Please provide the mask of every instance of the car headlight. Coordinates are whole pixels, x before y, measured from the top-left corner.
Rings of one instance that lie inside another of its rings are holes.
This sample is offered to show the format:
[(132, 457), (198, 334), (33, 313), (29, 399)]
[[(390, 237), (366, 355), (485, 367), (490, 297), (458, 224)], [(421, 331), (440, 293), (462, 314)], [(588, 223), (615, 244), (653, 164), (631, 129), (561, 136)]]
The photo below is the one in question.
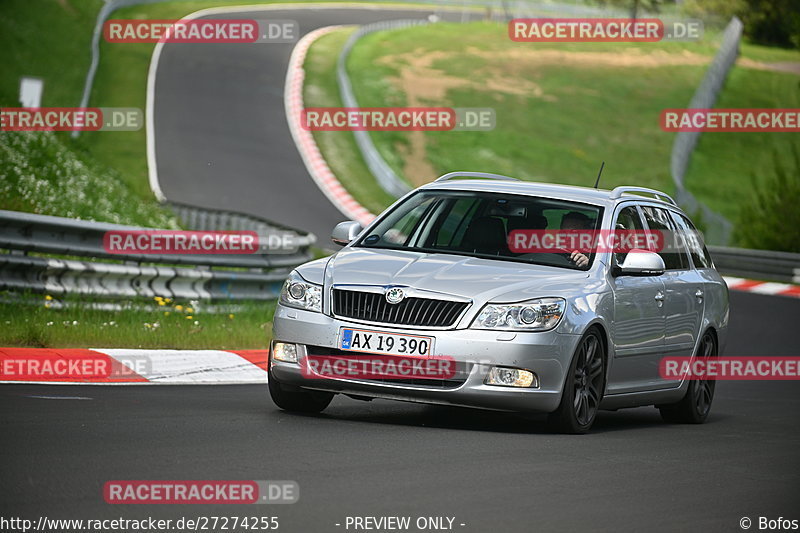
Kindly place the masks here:
[(563, 316), (565, 308), (565, 300), (561, 298), (541, 298), (520, 303), (506, 304), (487, 304), (480, 312), (473, 322), (471, 329), (510, 330), (533, 331), (543, 331), (551, 329), (557, 326)]
[(321, 312), (322, 306), (322, 286), (308, 282), (299, 275), (296, 271), (292, 271), (282, 287), (280, 298), (281, 304), (291, 307), (317, 312)]

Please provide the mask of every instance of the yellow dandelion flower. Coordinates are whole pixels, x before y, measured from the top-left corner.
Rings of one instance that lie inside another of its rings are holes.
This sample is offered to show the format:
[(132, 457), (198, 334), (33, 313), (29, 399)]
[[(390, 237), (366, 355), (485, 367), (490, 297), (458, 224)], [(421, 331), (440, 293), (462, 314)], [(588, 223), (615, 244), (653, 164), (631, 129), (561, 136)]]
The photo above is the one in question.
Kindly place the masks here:
[(187, 307), (186, 310), (187, 313), (193, 313), (193, 308), (189, 307)]
[(192, 319), (193, 318), (192, 315), (187, 315), (185, 318), (188, 320)]
[(229, 319), (233, 320), (235, 316), (234, 314), (229, 314), (228, 317)]
[(45, 300), (49, 301), (53, 300), (53, 297), (50, 295), (46, 295), (45, 298)]
[(183, 306), (181, 305), (176, 305), (175, 308), (178, 311), (183, 311)]

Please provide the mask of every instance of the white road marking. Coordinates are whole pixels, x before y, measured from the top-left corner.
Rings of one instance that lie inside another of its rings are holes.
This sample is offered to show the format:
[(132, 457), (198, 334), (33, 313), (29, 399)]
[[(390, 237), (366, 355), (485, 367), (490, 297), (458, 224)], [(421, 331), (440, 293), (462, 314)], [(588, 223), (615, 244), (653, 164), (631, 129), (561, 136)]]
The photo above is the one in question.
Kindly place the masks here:
[(55, 396), (33, 395), (25, 395), (24, 397), (36, 399), (61, 400), (92, 400), (94, 399), (89, 397), (73, 396)]

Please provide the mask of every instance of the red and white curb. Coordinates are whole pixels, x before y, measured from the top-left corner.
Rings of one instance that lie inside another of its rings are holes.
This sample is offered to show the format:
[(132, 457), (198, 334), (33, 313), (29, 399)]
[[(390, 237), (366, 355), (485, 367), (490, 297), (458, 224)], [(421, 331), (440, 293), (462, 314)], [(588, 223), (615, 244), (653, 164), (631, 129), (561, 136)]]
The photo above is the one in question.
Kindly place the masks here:
[[(241, 350), (233, 351), (211, 350), (153, 350), (131, 349), (50, 349), (28, 348), (0, 348), (0, 383), (81, 384), (167, 384), (171, 385), (206, 384), (266, 384), (268, 350)], [(110, 371), (107, 376), (83, 378), (48, 374), (40, 369), (39, 378), (28, 376), (15, 380), (13, 369), (19, 368), (19, 362), (39, 361), (52, 363), (57, 360), (77, 362), (83, 359), (107, 361)]]
[(758, 281), (735, 277), (723, 276), (724, 279), (730, 290), (750, 292), (768, 295), (777, 295), (795, 297), (800, 298), (800, 285), (796, 285), (784, 283)]
[(304, 109), (303, 98), (304, 71), (303, 66), (308, 50), (313, 42), (320, 37), (346, 26), (329, 26), (310, 32), (301, 39), (294, 48), (290, 58), (286, 79), (284, 97), (285, 109), (290, 131), (304, 163), (309, 173), (323, 193), (343, 214), (365, 226), (376, 217), (355, 200), (340, 183), (323, 157), (314, 139), (312, 132), (302, 128), (301, 122), (302, 110)]

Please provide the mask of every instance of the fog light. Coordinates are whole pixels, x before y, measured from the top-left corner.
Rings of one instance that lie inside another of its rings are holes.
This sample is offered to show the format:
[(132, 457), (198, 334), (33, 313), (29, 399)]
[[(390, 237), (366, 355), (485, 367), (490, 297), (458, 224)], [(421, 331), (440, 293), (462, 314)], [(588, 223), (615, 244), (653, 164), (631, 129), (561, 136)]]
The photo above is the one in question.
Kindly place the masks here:
[(493, 367), (489, 372), (484, 383), (491, 385), (526, 388), (539, 388), (538, 377), (534, 373), (527, 370), (501, 367)]
[(274, 342), (272, 359), (284, 362), (296, 363), (298, 362), (297, 349), (297, 345), (293, 344), (278, 342)]

